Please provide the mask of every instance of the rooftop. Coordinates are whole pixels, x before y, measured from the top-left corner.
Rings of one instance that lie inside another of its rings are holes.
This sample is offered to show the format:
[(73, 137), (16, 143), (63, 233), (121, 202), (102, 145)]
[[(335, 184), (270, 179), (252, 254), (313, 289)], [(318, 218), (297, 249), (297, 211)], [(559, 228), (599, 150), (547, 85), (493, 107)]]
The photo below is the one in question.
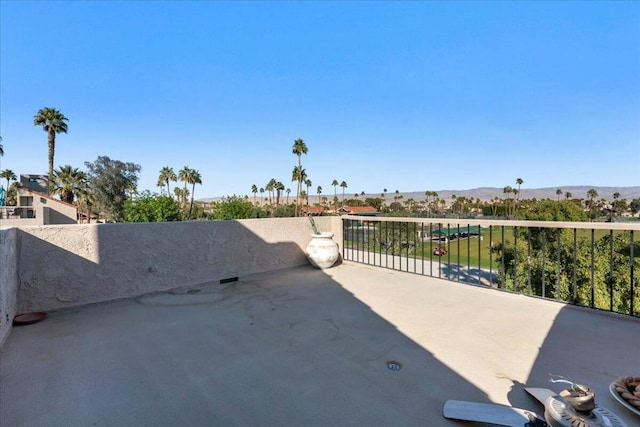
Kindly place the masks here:
[[(523, 391), (523, 385), (559, 389), (547, 381), (549, 373), (560, 374), (594, 388), (599, 404), (615, 411), (630, 425), (637, 425), (640, 419), (618, 404), (608, 393), (607, 386), (619, 376), (638, 375), (640, 320), (479, 287), (346, 262), (324, 272), (305, 266), (246, 276), (232, 283), (212, 282), (139, 297), (52, 311), (44, 322), (14, 328), (0, 351), (0, 411), (3, 425), (154, 425), (468, 425), (441, 418), (442, 406), (447, 399), (502, 403), (537, 410), (542, 408)], [(387, 361), (400, 362), (401, 371), (388, 370)]]

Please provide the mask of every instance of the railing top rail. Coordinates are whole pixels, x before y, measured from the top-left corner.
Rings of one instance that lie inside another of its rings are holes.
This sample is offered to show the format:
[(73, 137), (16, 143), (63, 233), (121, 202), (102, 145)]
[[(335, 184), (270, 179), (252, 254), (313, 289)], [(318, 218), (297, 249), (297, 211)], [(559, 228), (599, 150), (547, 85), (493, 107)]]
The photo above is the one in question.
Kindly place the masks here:
[(340, 219), (375, 222), (401, 222), (432, 223), (449, 224), (458, 226), (471, 225), (478, 225), (482, 227), (497, 226), (526, 227), (582, 229), (630, 230), (640, 231), (640, 222), (611, 223), (605, 222), (571, 222), (549, 221), (502, 220), (468, 219), (434, 218), (402, 217), (379, 217), (371, 216), (343, 215)]

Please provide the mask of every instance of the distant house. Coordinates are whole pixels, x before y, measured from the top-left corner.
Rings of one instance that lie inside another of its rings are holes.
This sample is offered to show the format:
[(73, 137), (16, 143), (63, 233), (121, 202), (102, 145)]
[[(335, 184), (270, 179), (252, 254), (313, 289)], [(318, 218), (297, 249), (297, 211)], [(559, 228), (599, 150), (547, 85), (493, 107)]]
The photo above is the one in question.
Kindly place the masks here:
[(326, 210), (324, 207), (318, 206), (303, 206), (301, 209), (302, 213), (306, 215), (318, 216), (322, 215), (325, 211)]
[(342, 214), (356, 215), (365, 216), (380, 216), (383, 214), (375, 208), (370, 206), (354, 206), (352, 207), (346, 206), (339, 208), (339, 213)]
[(20, 174), (20, 186), (25, 187), (30, 190), (41, 193), (48, 194), (48, 178), (46, 175), (22, 174)]
[(47, 194), (48, 180), (46, 176), (40, 175), (20, 175), (20, 185), (17, 189), (17, 206), (5, 206), (0, 209), (0, 228), (20, 226), (64, 224), (78, 224), (78, 215), (76, 206), (51, 197)]

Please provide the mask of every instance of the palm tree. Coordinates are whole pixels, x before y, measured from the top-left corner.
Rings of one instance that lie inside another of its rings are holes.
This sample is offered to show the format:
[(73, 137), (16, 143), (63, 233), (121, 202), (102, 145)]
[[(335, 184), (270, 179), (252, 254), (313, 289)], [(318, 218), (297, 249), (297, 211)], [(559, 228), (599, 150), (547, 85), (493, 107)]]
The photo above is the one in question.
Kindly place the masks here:
[(262, 186), (259, 190), (259, 191), (261, 195), (261, 201), (263, 204), (264, 200), (264, 194), (265, 190)]
[(340, 188), (341, 186), (343, 194), (343, 198), (342, 201), (344, 205), (345, 194), (345, 190), (348, 186), (345, 180), (340, 183)]
[(276, 203), (279, 207), (279, 203), (282, 192), (283, 191), (285, 190), (285, 187), (283, 183), (279, 181), (277, 181), (275, 185), (276, 195)]
[(51, 194), (58, 194), (63, 202), (73, 204), (74, 198), (80, 195), (86, 186), (87, 178), (85, 172), (82, 171), (69, 165), (65, 165), (54, 171), (53, 185), (51, 189)]
[(4, 155), (3, 146), (1, 142), (2, 141), (2, 137), (0, 137), (0, 156), (3, 156)]
[(291, 190), (290, 188), (286, 188), (287, 198), (286, 204), (288, 205), (289, 201), (289, 197)]
[(297, 179), (298, 183), (297, 190), (297, 197), (296, 216), (299, 216), (300, 211), (300, 196), (302, 185), (303, 180), (302, 175), (301, 154), (307, 154), (308, 150), (306, 145), (301, 138), (297, 138), (294, 142), (292, 149), (293, 154), (297, 155), (298, 159), (298, 175)]
[(176, 199), (180, 201), (183, 207), (186, 203), (187, 198), (189, 195), (189, 191), (187, 188), (183, 188), (175, 187), (174, 190), (174, 194), (176, 195)]
[(195, 192), (195, 184), (202, 184), (202, 180), (201, 175), (197, 170), (190, 169), (188, 176), (186, 178), (186, 182), (192, 185), (190, 205), (189, 212), (189, 217), (191, 217), (192, 209), (194, 200)]
[[(339, 184), (337, 180), (335, 179), (334, 179), (331, 184), (334, 188), (334, 200), (338, 199), (337, 198), (337, 195), (336, 188)], [(337, 207), (337, 202), (336, 204), (336, 209)]]
[(512, 187), (508, 186), (504, 186), (506, 187), (503, 187), (503, 192), (505, 195), (505, 214), (507, 218), (509, 217), (510, 207), (510, 196), (508, 195), (512, 194)]
[[(518, 186), (518, 196), (520, 193), (520, 189), (521, 185), (525, 182), (521, 179), (523, 178), (518, 178), (516, 179), (516, 183)], [(519, 200), (519, 195), (517, 200), (518, 202)]]
[(269, 204), (272, 205), (272, 194), (275, 189), (276, 181), (273, 177), (272, 179), (268, 180), (270, 181), (266, 184), (265, 188), (268, 193), (269, 197)]
[(322, 190), (323, 190), (321, 186), (318, 186), (317, 189), (318, 200), (318, 204), (321, 205), (321, 196), (320, 196), (322, 192)]
[(560, 197), (563, 193), (561, 189), (559, 188), (556, 190), (557, 200), (559, 203)]
[(254, 206), (256, 203), (256, 195), (258, 191), (258, 188), (254, 183), (251, 188), (251, 190), (254, 195)]
[(567, 191), (565, 194), (565, 197), (568, 201), (568, 199), (572, 198), (573, 194), (572, 196), (572, 193)]
[[(184, 188), (183, 194), (186, 194), (187, 186), (187, 178), (190, 174), (192, 169), (187, 166), (185, 166), (179, 171), (178, 175), (178, 179), (184, 183), (183, 190)], [(186, 201), (186, 195), (185, 197), (185, 203)]]
[(158, 179), (157, 184), (158, 187), (164, 187), (165, 184), (167, 188), (167, 193), (169, 197), (172, 197), (170, 187), (169, 181), (177, 182), (177, 177), (172, 167), (166, 166), (160, 170)]
[(1, 172), (0, 173), (0, 178), (3, 178), (7, 180), (7, 192), (10, 186), (10, 181), (15, 180), (13, 181), (17, 180), (17, 176), (16, 175), (12, 170), (6, 169)]
[(42, 126), (44, 131), (48, 133), (48, 161), (49, 165), (48, 172), (48, 180), (49, 194), (51, 192), (53, 177), (54, 162), (55, 140), (56, 133), (67, 133), (68, 129), (67, 123), (68, 119), (59, 111), (53, 108), (41, 108), (34, 117), (34, 126)]
[(305, 179), (304, 184), (305, 182), (306, 190), (306, 195), (307, 205), (309, 205), (309, 198), (308, 200), (309, 194), (309, 190), (312, 185), (312, 181), (309, 179)]

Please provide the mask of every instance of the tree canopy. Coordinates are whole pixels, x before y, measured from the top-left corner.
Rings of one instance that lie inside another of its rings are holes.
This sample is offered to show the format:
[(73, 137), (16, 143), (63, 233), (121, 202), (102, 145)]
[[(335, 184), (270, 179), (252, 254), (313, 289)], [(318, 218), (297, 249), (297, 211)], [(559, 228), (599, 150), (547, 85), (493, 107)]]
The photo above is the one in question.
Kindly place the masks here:
[(141, 171), (141, 166), (133, 163), (113, 160), (106, 156), (99, 156), (95, 162), (85, 162), (88, 172), (88, 179), (95, 201), (94, 208), (105, 215), (108, 220), (117, 221), (122, 221), (124, 218), (124, 204), (128, 197), (136, 192), (138, 180), (138, 175)]

